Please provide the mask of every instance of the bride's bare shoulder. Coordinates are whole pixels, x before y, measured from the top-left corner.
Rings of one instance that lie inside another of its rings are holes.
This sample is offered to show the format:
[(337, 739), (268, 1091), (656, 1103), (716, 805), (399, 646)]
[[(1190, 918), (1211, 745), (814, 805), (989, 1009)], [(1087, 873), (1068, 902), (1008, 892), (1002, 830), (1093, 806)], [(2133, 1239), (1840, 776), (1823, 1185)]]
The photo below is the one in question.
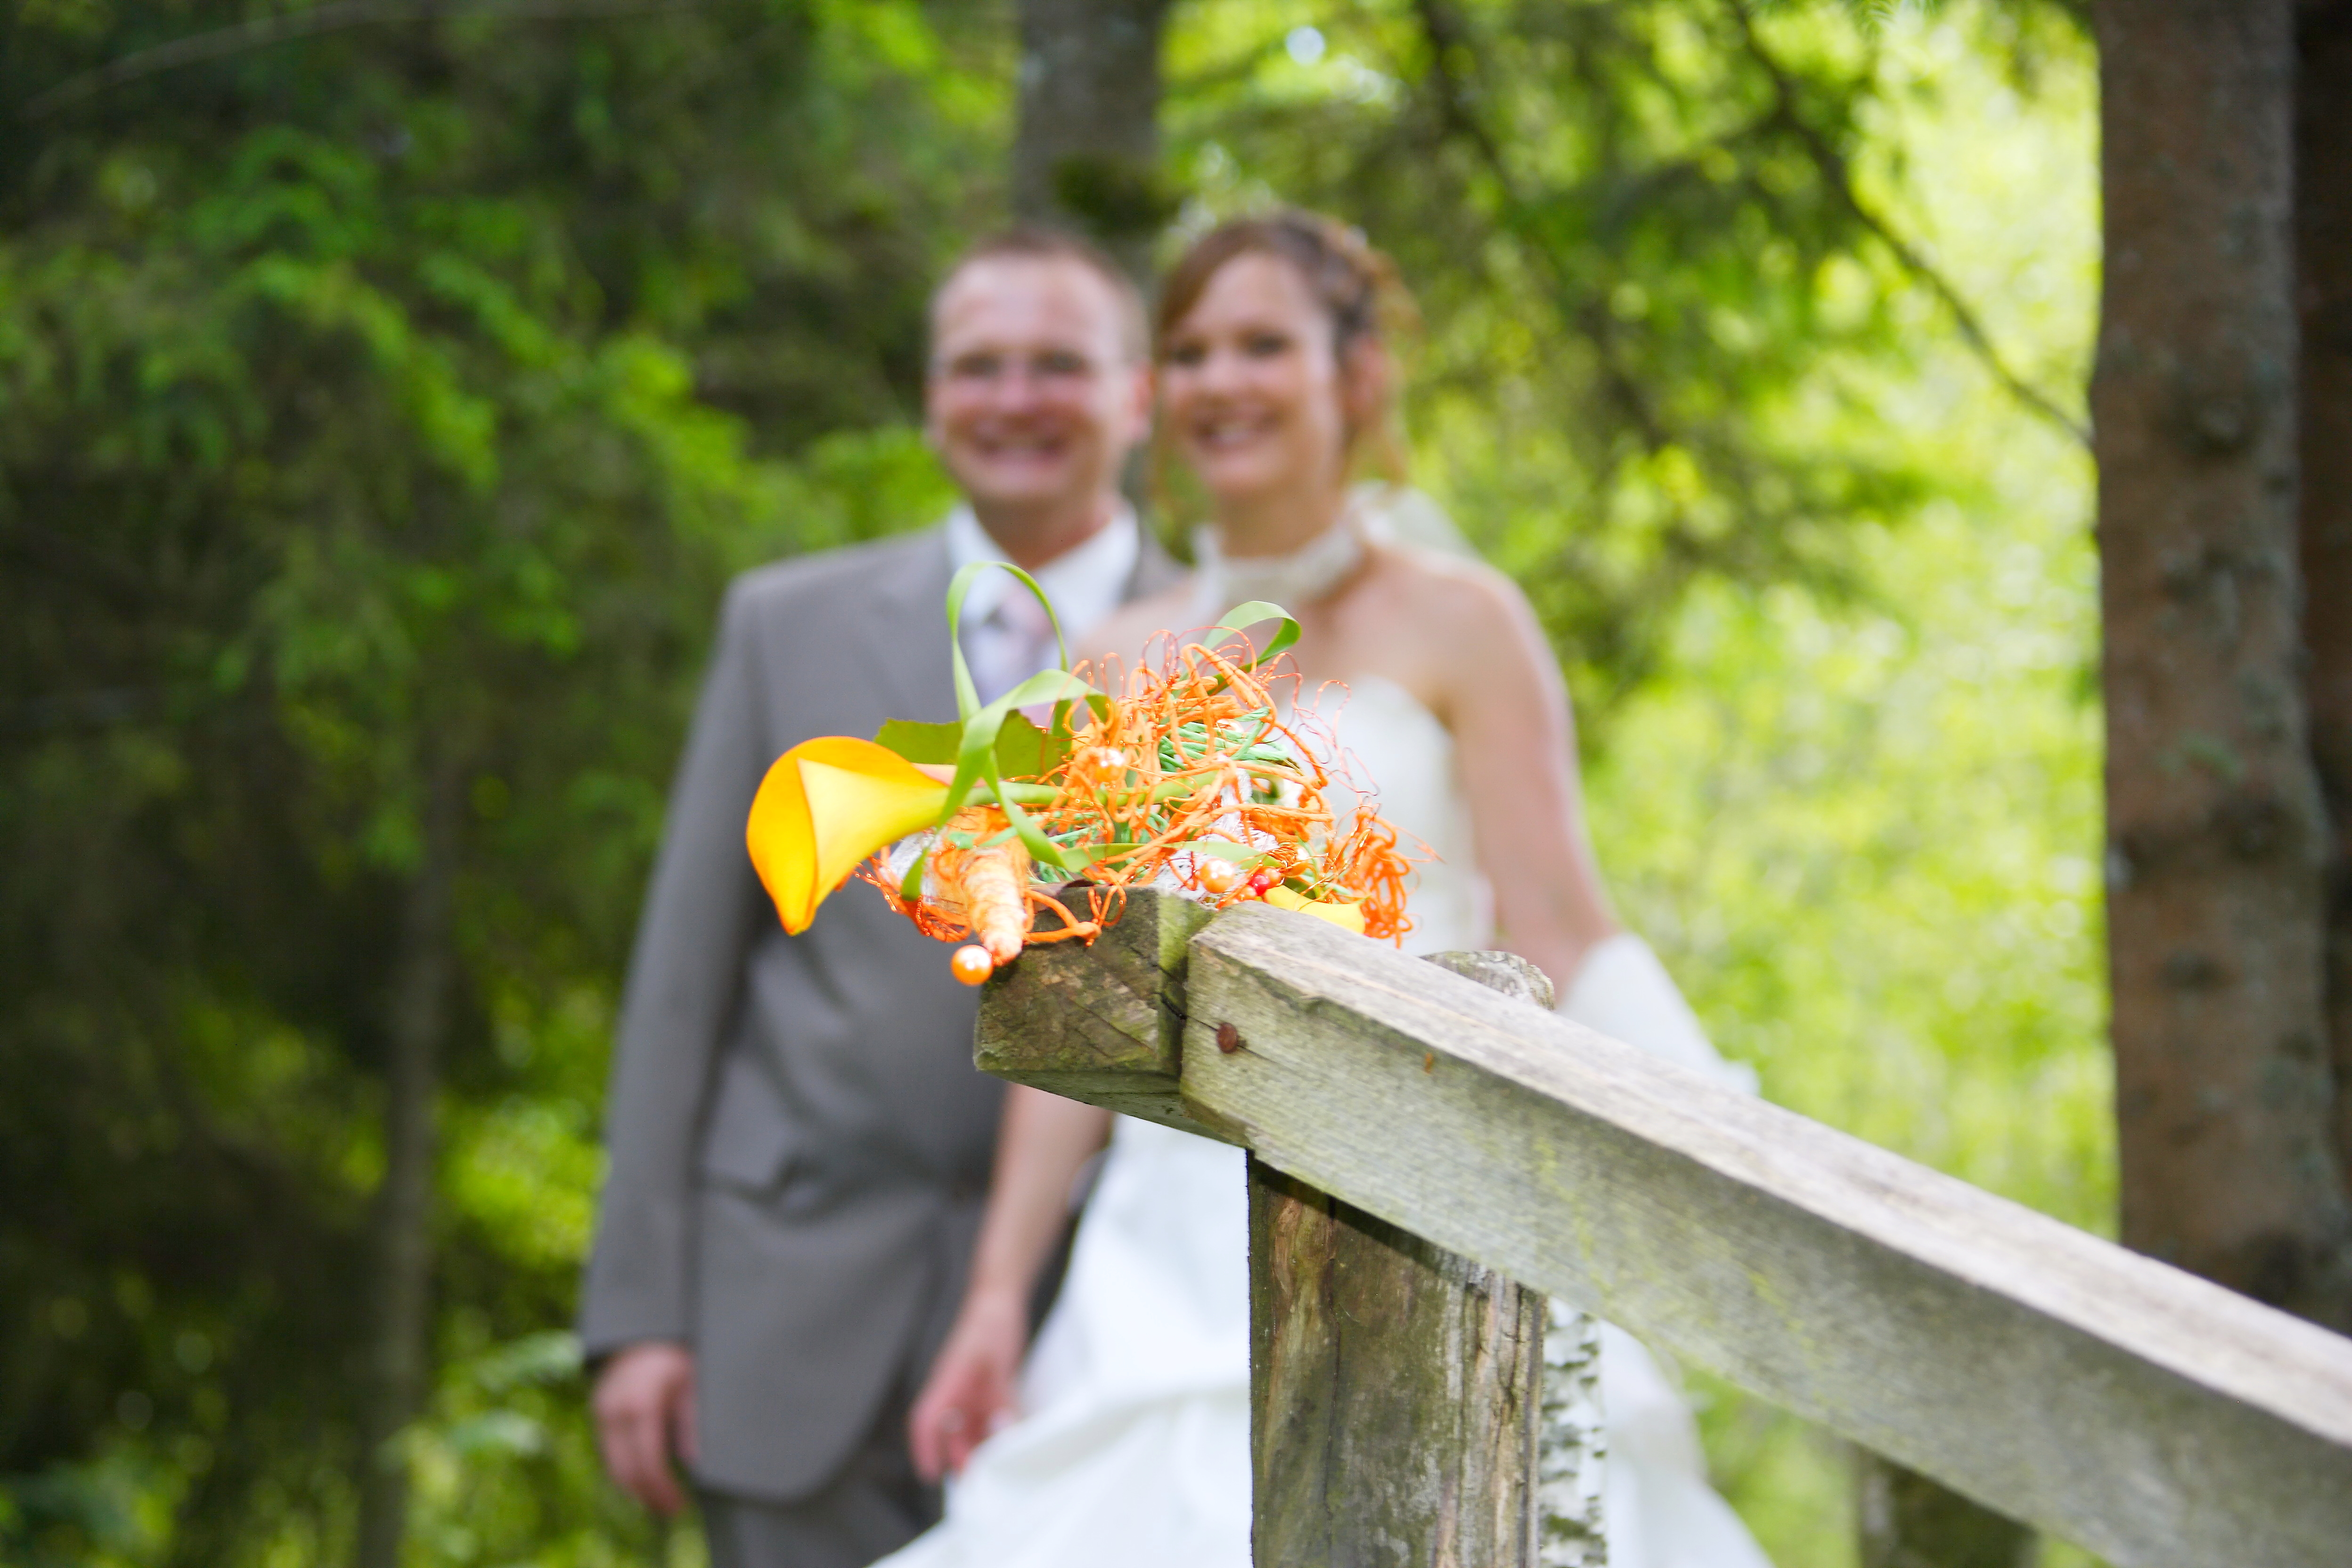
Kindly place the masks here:
[(1375, 631), (1382, 659), (1412, 671), (1408, 681), (1442, 716), (1465, 712), (1476, 694), (1507, 690), (1528, 691), (1557, 682), (1556, 667), (1533, 608), (1514, 581), (1486, 563), (1459, 555), (1383, 542), (1357, 618), (1356, 632)]
[(1528, 613), (1524, 595), (1509, 577), (1483, 562), (1458, 554), (1401, 542), (1384, 542), (1376, 547), (1374, 584), (1387, 614), (1411, 616), (1412, 623), (1443, 627), (1449, 632), (1475, 632), (1494, 626), (1498, 617), (1507, 621)]

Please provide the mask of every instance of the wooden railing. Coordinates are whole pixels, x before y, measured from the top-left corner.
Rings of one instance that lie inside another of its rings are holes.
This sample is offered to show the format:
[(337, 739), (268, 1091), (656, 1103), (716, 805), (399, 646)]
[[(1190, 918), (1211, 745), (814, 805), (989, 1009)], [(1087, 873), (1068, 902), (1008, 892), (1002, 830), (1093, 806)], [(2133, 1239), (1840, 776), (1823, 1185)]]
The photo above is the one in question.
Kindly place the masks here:
[(1253, 903), (1214, 916), (1186, 901), (1142, 896), (1095, 946), (1034, 950), (988, 988), (975, 1059), (996, 1075), (1232, 1142), (1251, 1151), (1256, 1560), (1262, 1568), (1340, 1563), (1534, 1563), (1537, 1405), (1546, 1291), (1991, 1507), (2131, 1568), (2300, 1568), (2352, 1563), (2352, 1342), (1604, 1037), (1532, 1005), (1511, 963), (1433, 965), (1307, 918)]

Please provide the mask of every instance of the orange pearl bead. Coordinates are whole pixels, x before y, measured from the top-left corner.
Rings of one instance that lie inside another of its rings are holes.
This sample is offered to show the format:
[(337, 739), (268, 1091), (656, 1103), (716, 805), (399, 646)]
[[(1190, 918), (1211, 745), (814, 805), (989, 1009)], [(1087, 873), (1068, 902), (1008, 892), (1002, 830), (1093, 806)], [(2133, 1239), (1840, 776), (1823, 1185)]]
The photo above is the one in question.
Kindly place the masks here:
[(1075, 770), (1081, 778), (1098, 784), (1115, 784), (1122, 780), (1129, 763), (1125, 750), (1115, 747), (1091, 747), (1081, 752), (1076, 759)]
[(1224, 860), (1204, 858), (1196, 862), (1196, 878), (1201, 888), (1211, 894), (1222, 897), (1230, 892), (1242, 882), (1244, 873), (1240, 868)]
[(987, 980), (992, 973), (995, 961), (986, 949), (976, 944), (967, 944), (958, 949), (952, 955), (950, 961), (951, 973), (958, 981), (967, 985), (977, 985)]

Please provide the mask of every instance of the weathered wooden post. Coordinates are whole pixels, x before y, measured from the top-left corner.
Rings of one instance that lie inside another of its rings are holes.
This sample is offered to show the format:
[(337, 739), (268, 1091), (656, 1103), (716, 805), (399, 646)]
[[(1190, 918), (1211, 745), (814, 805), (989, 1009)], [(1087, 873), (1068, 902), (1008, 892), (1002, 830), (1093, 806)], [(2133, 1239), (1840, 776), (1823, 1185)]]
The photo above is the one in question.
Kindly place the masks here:
[(1536, 1443), (1546, 1310), (1545, 1298), (1251, 1159), (1252, 1386), (1255, 1562), (1262, 1568), (1395, 1563), (1534, 1568)]
[[(1255, 1558), (1260, 1568), (1388, 1563), (1534, 1567), (1538, 1558), (1537, 1466), (1548, 1304), (1542, 1295), (1299, 1182), (1254, 1156), (1250, 1164)], [(1552, 986), (1536, 967), (1504, 953), (1437, 954), (1433, 962), (1505, 994), (1550, 1005)], [(1238, 1029), (1209, 1021), (1220, 1050), (1248, 1049)]]
[[(1396, 1563), (1482, 1568), (1536, 1568), (1539, 1559), (1538, 1467), (1548, 1304), (1542, 1295), (1304, 1184), (1253, 1156), (1250, 1181), (1255, 1563), (1265, 1568)], [(1197, 1045), (1230, 1054), (1249, 1048), (1238, 1031), (1188, 1018), (1184, 987), (1187, 944), (1210, 912), (1188, 900), (1140, 894), (1094, 947), (1034, 950), (992, 986), (977, 1034), (976, 1062), (986, 1070), (1150, 1120), (1239, 1142), (1182, 1104), (1180, 1075), (1189, 1022)], [(1541, 1561), (1599, 1568), (1597, 1521), (1590, 1517), (1591, 1439), (1568, 1418), (1564, 1395), (1555, 1422), (1574, 1434), (1571, 1452), (1554, 1461), (1580, 1511), (1560, 1526), (1574, 1552)], [(1506, 953), (1444, 953), (1433, 962), (1506, 994), (1549, 1006), (1551, 985), (1535, 967)], [(1573, 1350), (1590, 1339), (1589, 1324), (1572, 1317), (1562, 1342)]]

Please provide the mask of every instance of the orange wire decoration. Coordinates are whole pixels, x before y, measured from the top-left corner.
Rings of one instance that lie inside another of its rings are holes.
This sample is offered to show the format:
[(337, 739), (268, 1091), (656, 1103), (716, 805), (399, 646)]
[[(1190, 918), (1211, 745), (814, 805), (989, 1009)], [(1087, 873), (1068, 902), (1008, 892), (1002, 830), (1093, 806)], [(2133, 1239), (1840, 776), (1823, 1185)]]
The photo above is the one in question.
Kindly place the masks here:
[[(1119, 913), (1129, 888), (1159, 885), (1223, 908), (1255, 898), (1320, 915), (1374, 938), (1396, 940), (1410, 929), (1405, 884), (1412, 864), (1392, 827), (1364, 800), (1343, 821), (1325, 797), (1334, 780), (1322, 758), (1339, 756), (1335, 738), (1315, 715), (1278, 702), (1269, 685), (1298, 681), (1295, 673), (1264, 677), (1245, 637), (1232, 653), (1193, 640), (1173, 647), (1157, 669), (1142, 666), (1119, 681), (1113, 670), (1097, 671), (1115, 691), (1060, 711), (1085, 722), (1074, 731), (1058, 727), (1049, 767), (1021, 780), (1030, 822), (1068, 862), (1085, 866), (1079, 879), (1052, 888), (1032, 880), (1037, 864), (998, 807), (977, 804), (958, 812), (944, 828), (883, 848), (858, 869), (927, 933), (941, 940), (973, 939), (992, 962), (957, 955), (981, 977), (1030, 942), (1091, 939)], [(909, 872), (916, 854), (928, 854), (915, 898)], [(1050, 910), (1061, 924), (1036, 931), (1034, 919)], [(1057, 895), (1085, 898), (1083, 919)]]

